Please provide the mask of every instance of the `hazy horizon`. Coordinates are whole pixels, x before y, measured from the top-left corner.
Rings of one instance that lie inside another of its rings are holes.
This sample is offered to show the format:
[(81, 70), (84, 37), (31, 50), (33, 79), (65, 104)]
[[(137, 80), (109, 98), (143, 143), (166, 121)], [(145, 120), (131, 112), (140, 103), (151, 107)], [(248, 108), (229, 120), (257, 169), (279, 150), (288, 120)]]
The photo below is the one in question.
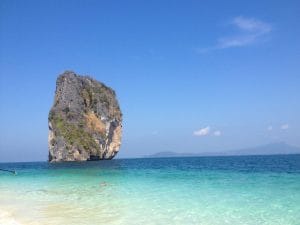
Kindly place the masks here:
[(128, 1), (124, 2), (82, 1), (28, 1), (2, 0), (0, 7), (0, 161), (46, 161), (48, 154), (48, 114), (53, 102), (57, 76), (68, 69), (82, 75), (89, 75), (115, 89), (123, 114), (123, 139), (118, 158), (137, 157), (165, 151), (202, 153), (209, 151), (214, 152), (258, 146), (271, 143), (284, 142), (294, 146), (300, 146), (300, 91), (300, 66), (299, 13), (300, 3), (296, 1), (255, 1), (250, 2), (230, 1), (177, 1), (171, 3), (167, 1)]

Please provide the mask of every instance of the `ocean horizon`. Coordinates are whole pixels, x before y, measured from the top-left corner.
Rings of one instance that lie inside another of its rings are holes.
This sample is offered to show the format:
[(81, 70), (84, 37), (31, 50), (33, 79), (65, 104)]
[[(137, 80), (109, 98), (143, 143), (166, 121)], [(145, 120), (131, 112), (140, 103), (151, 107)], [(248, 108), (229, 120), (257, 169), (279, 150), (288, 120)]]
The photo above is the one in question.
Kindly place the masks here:
[(0, 0), (0, 225), (300, 225), (300, 63), (299, 0), (283, 1), (258, 0), (248, 1), (117, 1)]
[(17, 174), (0, 171), (0, 225), (19, 224), (23, 225), (32, 224), (36, 225), (45, 224), (187, 224), (288, 224), (299, 224), (300, 216), (300, 155), (272, 155), (270, 156), (220, 156), (161, 158), (149, 158), (119, 159), (99, 161), (54, 163), (36, 162), (0, 163), (0, 168), (10, 170), (16, 170)]

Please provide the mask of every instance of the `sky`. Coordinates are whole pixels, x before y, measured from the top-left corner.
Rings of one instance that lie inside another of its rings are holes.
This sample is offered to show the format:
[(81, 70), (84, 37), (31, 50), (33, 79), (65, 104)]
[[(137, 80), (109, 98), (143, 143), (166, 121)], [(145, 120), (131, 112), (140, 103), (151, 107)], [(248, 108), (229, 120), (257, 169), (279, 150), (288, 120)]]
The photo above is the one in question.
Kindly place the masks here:
[(138, 157), (162, 151), (189, 152), (195, 153), (231, 150), (283, 141), (291, 145), (300, 146), (300, 2), (279, 0), (227, 1), (160, 0), (146, 1), (139, 0), (114, 1), (70, 0), (32, 1), (0, 0), (0, 161), (45, 161), (48, 155), (48, 114), (53, 102), (57, 76), (68, 69), (82, 75), (89, 75), (115, 89), (123, 114), (123, 137), (122, 144), (118, 157)]

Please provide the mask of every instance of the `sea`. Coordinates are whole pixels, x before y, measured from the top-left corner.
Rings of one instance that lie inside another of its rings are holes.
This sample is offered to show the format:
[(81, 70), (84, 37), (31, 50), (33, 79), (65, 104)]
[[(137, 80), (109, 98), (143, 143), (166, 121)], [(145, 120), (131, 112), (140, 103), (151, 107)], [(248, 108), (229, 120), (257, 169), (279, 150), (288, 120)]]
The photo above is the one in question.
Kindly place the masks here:
[(51, 163), (44, 162), (8, 163), (0, 163), (0, 169), (15, 170), (17, 174), (0, 171), (0, 225), (74, 225), (78, 224), (95, 225), (101, 224), (110, 225), (163, 225), (174, 224), (221, 225), (227, 224), (234, 225), (258, 225), (262, 224), (275, 225), (300, 225), (300, 155), (275, 155), (273, 156), (238, 156), (204, 157), (162, 158), (118, 159), (102, 161)]

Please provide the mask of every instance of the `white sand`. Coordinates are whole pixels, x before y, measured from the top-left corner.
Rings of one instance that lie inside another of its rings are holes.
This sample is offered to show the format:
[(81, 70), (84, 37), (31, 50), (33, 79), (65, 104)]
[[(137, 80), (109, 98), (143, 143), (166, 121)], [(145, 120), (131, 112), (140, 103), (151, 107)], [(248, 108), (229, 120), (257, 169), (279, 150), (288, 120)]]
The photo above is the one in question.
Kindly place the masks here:
[(1, 209), (0, 210), (0, 225), (22, 225), (22, 224), (18, 222), (13, 218), (12, 214), (8, 212)]

